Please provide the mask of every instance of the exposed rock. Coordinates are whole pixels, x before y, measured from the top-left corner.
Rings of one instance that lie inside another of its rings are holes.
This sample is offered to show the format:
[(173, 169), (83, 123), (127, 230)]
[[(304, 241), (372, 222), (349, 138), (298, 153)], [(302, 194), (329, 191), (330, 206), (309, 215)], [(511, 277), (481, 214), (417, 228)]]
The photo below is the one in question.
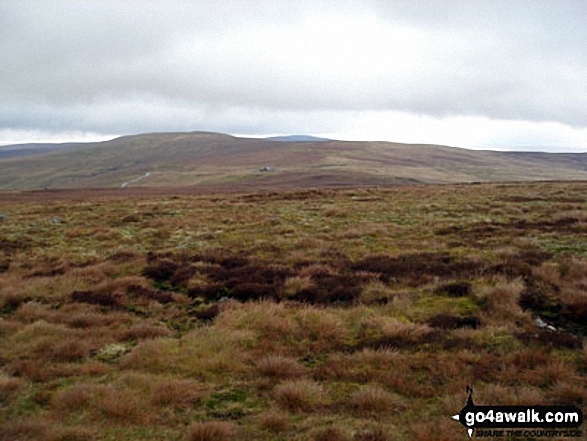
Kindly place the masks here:
[(553, 326), (545, 322), (542, 318), (538, 317), (537, 316), (534, 320), (534, 324), (538, 327), (542, 329), (547, 329), (551, 331), (556, 331), (556, 328)]

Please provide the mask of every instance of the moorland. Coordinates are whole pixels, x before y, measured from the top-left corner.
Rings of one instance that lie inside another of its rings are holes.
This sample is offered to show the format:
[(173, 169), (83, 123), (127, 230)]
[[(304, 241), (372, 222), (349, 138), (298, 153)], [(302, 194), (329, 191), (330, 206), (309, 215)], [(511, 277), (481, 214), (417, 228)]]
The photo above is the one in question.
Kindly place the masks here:
[(462, 426), (449, 418), (464, 406), (466, 384), (474, 387), (476, 404), (584, 404), (587, 400), (587, 205), (586, 182), (527, 182), (262, 191), (238, 193), (200, 193), (170, 188), (148, 191), (74, 191), (0, 192), (0, 440), (188, 440), (436, 441), (466, 439)]
[(560, 153), (477, 151), (447, 146), (355, 141), (321, 140), (305, 137), (293, 137), (295, 142), (284, 142), (274, 138), (262, 139), (237, 137), (218, 133), (192, 132), (188, 133), (157, 133), (126, 136), (99, 143), (80, 143), (0, 146), (0, 189), (29, 189), (146, 187), (150, 188), (188, 186), (209, 191), (231, 191), (235, 189), (262, 190), (328, 187), (385, 186), (402, 184), (521, 181), (538, 180), (587, 180), (587, 153)]

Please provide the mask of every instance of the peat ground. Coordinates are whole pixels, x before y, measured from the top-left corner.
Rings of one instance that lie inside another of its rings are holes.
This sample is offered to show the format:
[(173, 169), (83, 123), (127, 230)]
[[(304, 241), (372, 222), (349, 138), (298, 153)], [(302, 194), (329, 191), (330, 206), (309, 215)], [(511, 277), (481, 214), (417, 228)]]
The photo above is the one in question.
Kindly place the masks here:
[(584, 404), (587, 399), (587, 182), (528, 183), (266, 191), (243, 193), (195, 193), (191, 189), (0, 192), (0, 439), (13, 440), (329, 440), (455, 440), (466, 436), (463, 427), (449, 418), (464, 406), (466, 384), (474, 386), (476, 404)]

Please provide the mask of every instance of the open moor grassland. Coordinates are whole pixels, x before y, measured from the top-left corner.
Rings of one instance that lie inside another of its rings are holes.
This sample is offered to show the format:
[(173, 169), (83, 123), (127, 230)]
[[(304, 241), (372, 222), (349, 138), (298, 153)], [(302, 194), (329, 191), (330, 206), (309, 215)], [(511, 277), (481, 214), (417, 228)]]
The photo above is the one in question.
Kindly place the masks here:
[[(66, 193), (0, 194), (0, 253), (0, 440), (136, 440), (143, 439), (200, 441), (248, 440), (379, 441), (452, 441), (466, 437), (463, 427), (449, 418), (464, 406), (466, 384), (474, 386), (476, 404), (579, 404), (587, 403), (587, 182), (566, 183), (496, 184), (290, 191), (213, 195), (165, 192), (115, 195)], [(556, 327), (555, 332), (536, 325), (536, 316)]]

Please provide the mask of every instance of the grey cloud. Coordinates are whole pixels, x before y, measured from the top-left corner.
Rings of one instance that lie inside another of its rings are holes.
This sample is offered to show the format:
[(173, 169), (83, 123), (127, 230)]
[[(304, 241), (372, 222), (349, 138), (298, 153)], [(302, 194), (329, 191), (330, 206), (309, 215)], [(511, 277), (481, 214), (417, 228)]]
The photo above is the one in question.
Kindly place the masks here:
[(204, 130), (227, 133), (258, 134), (280, 132), (304, 133), (334, 132), (342, 126), (351, 128), (354, 120), (357, 116), (355, 112), (312, 111), (308, 112), (284, 111), (274, 111), (261, 108), (200, 105), (198, 106), (172, 105), (163, 101), (142, 99), (134, 101), (105, 101), (88, 105), (76, 105), (60, 107), (44, 106), (24, 106), (8, 110), (0, 108), (0, 126), (17, 130), (35, 130), (41, 128), (54, 132), (66, 132), (72, 130), (112, 134), (126, 134), (165, 131), (183, 131)]
[[(558, 122), (579, 127), (587, 127), (587, 48), (587, 28), (583, 24), (587, 7), (580, 1), (460, 2), (398, 1), (309, 1), (293, 2), (220, 0), (191, 2), (106, 2), (102, 1), (6, 2), (0, 3), (0, 128), (30, 128), (92, 130), (106, 133), (189, 129), (200, 123), (205, 128), (248, 133), (277, 130), (304, 125), (303, 113), (330, 115), (340, 112), (336, 121), (349, 123), (347, 116), (353, 112), (397, 110), (435, 116), (486, 116), (491, 118)], [(311, 36), (308, 31), (332, 30)], [(374, 24), (357, 30), (366, 21)], [(285, 115), (296, 121), (288, 124)]]

